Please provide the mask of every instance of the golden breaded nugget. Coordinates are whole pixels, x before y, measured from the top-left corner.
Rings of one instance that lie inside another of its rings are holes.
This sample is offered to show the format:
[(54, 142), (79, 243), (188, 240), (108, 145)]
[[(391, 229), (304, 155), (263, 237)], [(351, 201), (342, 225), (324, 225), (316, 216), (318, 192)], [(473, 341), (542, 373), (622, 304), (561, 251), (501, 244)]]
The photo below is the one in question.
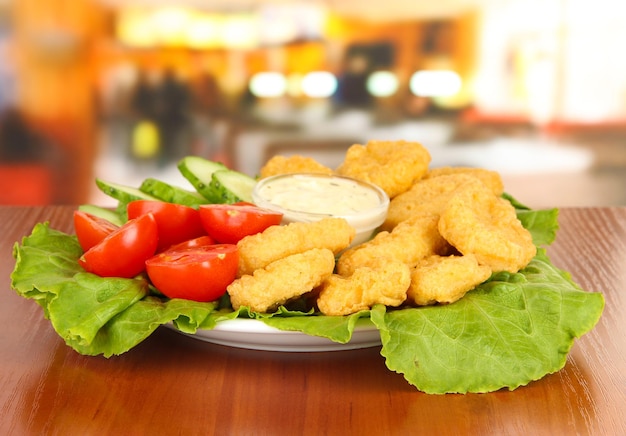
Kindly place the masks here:
[(248, 236), (239, 241), (237, 245), (239, 249), (239, 263), (238, 276), (251, 274), (257, 269), (262, 268), (275, 261), (293, 254), (300, 253), (315, 248), (326, 248), (337, 254), (349, 246), (355, 235), (355, 230), (344, 218), (325, 218), (316, 222), (304, 223), (297, 222), (282, 226), (271, 226), (261, 233)]
[(415, 181), (423, 177), (426, 173), (431, 160), (431, 156), (427, 149), (417, 142), (397, 141), (369, 141), (366, 146), (355, 144), (348, 149), (344, 161), (336, 170), (338, 174), (362, 180), (377, 185), (385, 191), (390, 199), (409, 189)]
[(416, 305), (429, 305), (437, 303), (452, 303), (462, 298), (465, 294), (490, 277), (491, 269), (487, 266), (480, 266), (474, 255), (470, 254), (463, 256), (441, 256), (435, 255), (422, 260), (411, 273), (411, 283), (407, 293), (407, 299)]
[(514, 207), (507, 201), (493, 194), (490, 190), (486, 188), (482, 190), (470, 189), (459, 189), (450, 200), (446, 208), (442, 213), (439, 222), (439, 230), (442, 236), (462, 254), (474, 254), (480, 264), (489, 266), (493, 272), (503, 271), (516, 272), (525, 267), (536, 254), (536, 249), (529, 231), (523, 227), (517, 217)]
[(376, 304), (382, 304), (388, 306), (396, 307), (400, 305), (406, 300), (408, 288), (410, 284), (410, 268), (401, 261), (393, 261), (381, 260), (372, 267), (363, 267), (358, 269), (349, 277), (343, 277), (335, 274), (328, 277), (319, 288), (319, 295), (317, 301), (318, 308), (325, 315), (348, 315), (363, 310), (369, 309)]
[(421, 215), (440, 215), (444, 208), (456, 189), (466, 184), (473, 184), (478, 189), (483, 189), (482, 183), (475, 178), (464, 174), (451, 174), (432, 178), (419, 180), (406, 192), (399, 195), (390, 201), (388, 212), (385, 222), (381, 225), (381, 229), (390, 231), (400, 223), (414, 216)]
[(482, 181), (487, 187), (491, 189), (494, 194), (500, 196), (504, 191), (504, 184), (500, 174), (498, 172), (481, 168), (467, 167), (446, 167), (434, 168), (428, 171), (424, 178), (424, 179), (428, 179), (444, 175), (463, 174), (475, 177)]
[(264, 268), (258, 269), (251, 275), (245, 275), (236, 280), (227, 287), (227, 291), (234, 309), (245, 306), (256, 312), (264, 313), (277, 308), (278, 306), (305, 294), (317, 287), (328, 277), (333, 273), (335, 258), (333, 252), (327, 249), (312, 249), (301, 253), (291, 255), (271, 263)]
[(332, 175), (334, 171), (313, 159), (314, 158), (297, 155), (287, 157), (279, 155), (271, 158), (260, 170), (260, 178), (264, 178), (276, 175), (292, 173), (311, 173)]
[(377, 262), (379, 258), (397, 259), (412, 268), (420, 260), (433, 254), (439, 254), (447, 250), (449, 246), (445, 239), (440, 236), (438, 229), (438, 216), (416, 216), (400, 224), (391, 232), (380, 232), (371, 240), (344, 251), (339, 258), (337, 264), (337, 272), (341, 275), (348, 276), (355, 272), (359, 267), (371, 266), (372, 262)]

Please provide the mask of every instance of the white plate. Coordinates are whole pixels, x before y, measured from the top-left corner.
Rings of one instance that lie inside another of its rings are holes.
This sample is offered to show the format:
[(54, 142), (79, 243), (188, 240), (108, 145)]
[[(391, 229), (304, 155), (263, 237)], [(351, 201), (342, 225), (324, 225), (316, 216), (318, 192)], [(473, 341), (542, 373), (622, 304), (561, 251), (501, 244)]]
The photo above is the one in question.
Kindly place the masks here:
[(237, 318), (232, 320), (222, 321), (212, 330), (200, 329), (194, 334), (185, 334), (170, 324), (165, 325), (183, 335), (199, 340), (232, 347), (268, 351), (293, 352), (310, 352), (339, 351), (375, 347), (381, 344), (379, 332), (368, 318), (359, 319), (354, 329), (351, 340), (344, 344), (334, 342), (326, 338), (308, 335), (300, 332), (278, 330), (258, 320)]

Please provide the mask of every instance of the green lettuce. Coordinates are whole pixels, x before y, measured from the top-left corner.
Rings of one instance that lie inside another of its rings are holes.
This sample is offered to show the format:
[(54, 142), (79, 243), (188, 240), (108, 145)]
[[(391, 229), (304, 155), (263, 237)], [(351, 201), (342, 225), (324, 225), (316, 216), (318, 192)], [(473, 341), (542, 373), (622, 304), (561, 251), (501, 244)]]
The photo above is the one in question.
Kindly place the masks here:
[(455, 303), (447, 306), (432, 306), (423, 308), (385, 311), (384, 307), (374, 307), (371, 318), (380, 331), (383, 345), (381, 354), (386, 357), (387, 368), (404, 374), (407, 381), (426, 393), (443, 393), (488, 392), (506, 387), (512, 390), (563, 368), (574, 340), (591, 330), (598, 321), (604, 306), (602, 294), (584, 292), (563, 273), (551, 264), (543, 249), (522, 272), (515, 274), (500, 272)]
[(44, 315), (67, 344), (81, 354), (90, 355), (102, 354), (108, 357), (126, 352), (148, 337), (158, 326), (172, 321), (181, 331), (193, 333), (217, 307), (217, 303), (200, 303), (183, 300), (165, 300), (149, 294), (148, 281), (144, 278), (125, 279), (121, 278), (104, 278), (84, 271), (77, 261), (83, 252), (75, 236), (71, 236), (50, 228), (48, 223), (38, 223), (29, 236), (23, 239), (21, 246), (16, 243), (13, 252), (17, 264), (11, 275), (12, 287), (23, 297), (33, 299), (43, 307)]
[[(15, 267), (11, 276), (11, 284), (18, 294), (37, 302), (55, 330), (67, 344), (81, 354), (112, 356), (126, 352), (140, 343), (161, 325), (170, 323), (184, 333), (193, 334), (199, 329), (213, 329), (218, 323), (235, 318), (257, 319), (275, 328), (324, 337), (339, 343), (348, 343), (360, 318), (369, 318), (380, 332), (383, 356), (389, 369), (403, 374), (407, 381), (422, 391), (430, 393), (465, 392), (487, 392), (505, 388), (514, 389), (562, 368), (575, 339), (592, 329), (600, 318), (604, 305), (602, 294), (585, 292), (573, 282), (568, 274), (553, 267), (543, 248), (525, 269), (516, 274), (498, 273), (454, 304), (417, 308), (388, 309), (381, 305), (349, 316), (322, 316), (310, 310), (280, 307), (274, 314), (254, 313), (244, 307), (234, 311), (226, 298), (219, 302), (203, 303), (177, 299), (168, 299), (152, 293), (145, 277), (129, 279), (101, 277), (85, 272), (76, 261), (83, 252), (75, 237), (51, 228), (48, 223), (38, 223), (32, 233), (14, 246)], [(529, 229), (537, 246), (548, 245), (554, 241), (558, 227), (558, 210), (534, 211), (512, 201), (524, 226)]]

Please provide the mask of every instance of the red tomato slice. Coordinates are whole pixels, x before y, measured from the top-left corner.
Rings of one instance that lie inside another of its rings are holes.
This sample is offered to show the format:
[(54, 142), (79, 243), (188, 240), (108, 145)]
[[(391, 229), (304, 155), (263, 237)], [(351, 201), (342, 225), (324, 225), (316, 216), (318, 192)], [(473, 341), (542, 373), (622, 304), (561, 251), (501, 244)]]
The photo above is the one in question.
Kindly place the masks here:
[(206, 235), (200, 237), (188, 240), (172, 246), (165, 251), (179, 251), (192, 248), (197, 248), (210, 245), (214, 245), (217, 243), (210, 236)]
[(199, 212), (202, 223), (207, 233), (219, 243), (230, 244), (235, 244), (245, 236), (252, 235), (263, 231), (270, 226), (280, 224), (282, 220), (282, 214), (277, 212), (257, 207), (249, 203), (237, 203), (233, 204), (218, 204), (200, 205)]
[(105, 277), (119, 277), (130, 278), (139, 274), (145, 270), (145, 261), (155, 254), (158, 241), (158, 230), (156, 220), (152, 214), (147, 214), (129, 221), (118, 229), (107, 236), (99, 243), (92, 247), (79, 258), (79, 264), (87, 271)]
[(166, 249), (175, 244), (207, 234), (206, 233), (201, 222), (199, 214), (197, 210), (187, 206), (159, 201), (147, 200), (137, 200), (129, 203), (127, 207), (127, 211), (129, 219), (133, 219), (145, 214), (149, 213), (153, 214), (157, 224), (159, 236), (157, 251), (161, 251)]
[(80, 210), (76, 210), (73, 215), (74, 227), (76, 235), (81, 246), (85, 252), (98, 243), (111, 233), (120, 228), (119, 227), (107, 220)]
[(236, 278), (239, 257), (236, 245), (228, 244), (222, 244), (176, 251), (166, 251), (153, 256), (145, 262), (148, 276), (155, 287), (162, 293), (170, 298), (179, 298), (203, 302), (213, 301), (221, 297), (226, 291), (227, 286)]

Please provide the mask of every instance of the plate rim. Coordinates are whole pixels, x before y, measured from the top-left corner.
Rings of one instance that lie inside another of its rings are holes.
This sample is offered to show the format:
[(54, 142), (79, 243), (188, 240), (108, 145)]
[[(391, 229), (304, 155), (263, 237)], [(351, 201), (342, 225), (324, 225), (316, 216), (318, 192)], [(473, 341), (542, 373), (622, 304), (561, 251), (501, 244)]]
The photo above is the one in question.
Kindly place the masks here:
[[(164, 326), (178, 333), (193, 339), (229, 347), (253, 350), (285, 352), (309, 352), (342, 351), (381, 346), (380, 332), (369, 318), (363, 317), (357, 320), (351, 339), (345, 343), (336, 342), (326, 337), (307, 334), (303, 332), (291, 330), (282, 330), (269, 325), (258, 319), (248, 318), (237, 318), (220, 321), (211, 329), (197, 329), (195, 333), (187, 333), (180, 330), (170, 322)], [(292, 340), (300, 337), (304, 339), (302, 344), (294, 344)]]

